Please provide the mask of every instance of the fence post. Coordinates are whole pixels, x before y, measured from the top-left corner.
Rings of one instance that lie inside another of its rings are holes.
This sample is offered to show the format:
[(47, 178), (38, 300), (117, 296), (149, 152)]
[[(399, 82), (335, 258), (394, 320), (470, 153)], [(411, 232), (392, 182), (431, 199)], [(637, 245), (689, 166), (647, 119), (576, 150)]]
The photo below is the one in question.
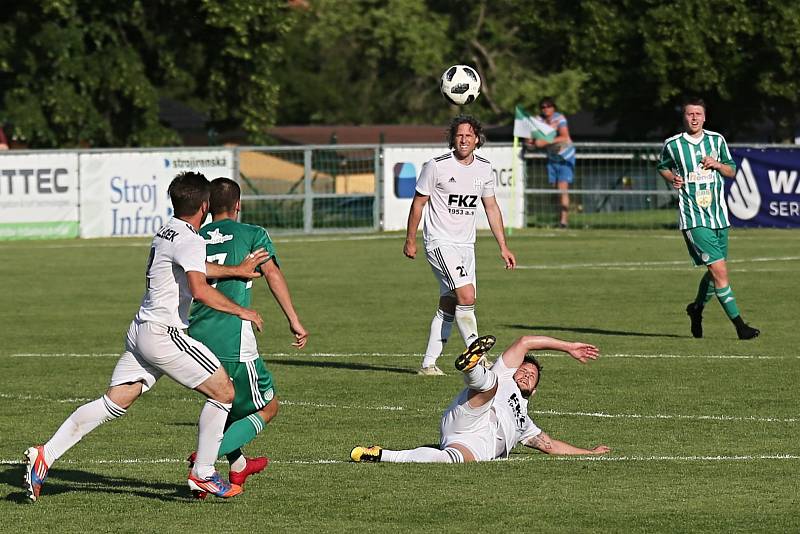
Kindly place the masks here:
[(304, 233), (311, 233), (313, 230), (313, 204), (314, 200), (313, 195), (312, 172), (312, 150), (307, 147), (304, 151), (304, 209), (303, 213), (304, 227)]
[(382, 146), (374, 148), (374, 168), (375, 178), (374, 183), (373, 226), (374, 230), (381, 231), (382, 197), (383, 172), (382, 163)]

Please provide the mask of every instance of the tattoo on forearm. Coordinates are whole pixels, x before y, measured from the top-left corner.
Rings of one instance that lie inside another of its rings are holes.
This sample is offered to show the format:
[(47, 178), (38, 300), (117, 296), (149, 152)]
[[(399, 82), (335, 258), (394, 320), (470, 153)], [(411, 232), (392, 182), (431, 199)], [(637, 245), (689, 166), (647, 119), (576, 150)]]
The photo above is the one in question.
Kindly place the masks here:
[(527, 443), (529, 446), (540, 450), (547, 451), (552, 450), (552, 443), (548, 437), (548, 436), (541, 434), (536, 436), (529, 439)]

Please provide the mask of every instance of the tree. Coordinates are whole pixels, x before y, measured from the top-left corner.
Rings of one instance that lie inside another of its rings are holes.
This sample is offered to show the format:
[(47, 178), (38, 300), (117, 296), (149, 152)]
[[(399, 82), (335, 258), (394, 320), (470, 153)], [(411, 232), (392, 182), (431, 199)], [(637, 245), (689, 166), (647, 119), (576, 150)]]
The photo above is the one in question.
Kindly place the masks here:
[(231, 3), (221, 0), (133, 0), (124, 12), (116, 2), (80, 0), (40, 0), (32, 2), (12, 1), (0, 15), (0, 31), (5, 38), (0, 45), (0, 118), (14, 125), (12, 135), (32, 147), (105, 146), (149, 146), (178, 144), (178, 134), (158, 121), (159, 97), (171, 96), (190, 104), (210, 116), (210, 126), (241, 127), (255, 143), (264, 140), (264, 126), (274, 122), (277, 94), (273, 68), (282, 53), (276, 42), (290, 29), (294, 15), (285, 2), (277, 0), (239, 0)]

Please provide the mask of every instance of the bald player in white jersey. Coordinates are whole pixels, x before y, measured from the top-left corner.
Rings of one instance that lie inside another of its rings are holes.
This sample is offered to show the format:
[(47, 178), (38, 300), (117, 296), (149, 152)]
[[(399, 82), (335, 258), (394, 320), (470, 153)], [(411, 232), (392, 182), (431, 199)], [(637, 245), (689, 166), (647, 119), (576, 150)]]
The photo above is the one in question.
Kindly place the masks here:
[(495, 182), (490, 162), (473, 152), (486, 142), (481, 123), (470, 115), (458, 115), (451, 123), (448, 132), (450, 152), (426, 162), (421, 171), (408, 217), (407, 234), (403, 252), (407, 258), (414, 259), (417, 252), (416, 233), (424, 212), (423, 236), (426, 256), (440, 287), (439, 305), (430, 327), (429, 338), (419, 374), (430, 376), (445, 375), (436, 364), (450, 335), (454, 320), (467, 347), (479, 336), (475, 312), (476, 286), (474, 247), (478, 201), (482, 203), (492, 232), (500, 248), (500, 255), (507, 269), (513, 269), (516, 264), (515, 256), (506, 246), (502, 214), (495, 198)]
[(221, 478), (214, 467), (225, 424), (234, 395), (233, 385), (215, 355), (201, 343), (187, 336), (189, 308), (193, 298), (217, 310), (233, 314), (253, 323), (260, 332), (264, 322), (256, 311), (237, 305), (208, 284), (205, 276), (248, 278), (257, 277), (253, 270), (266, 254), (258, 253), (238, 266), (228, 267), (206, 263), (206, 244), (197, 231), (208, 213), (210, 184), (201, 173), (181, 173), (173, 180), (168, 189), (175, 215), (154, 235), (146, 270), (146, 290), (139, 309), (127, 332), (126, 347), (113, 372), (109, 388), (103, 396), (76, 409), (46, 444), (26, 449), (27, 464), (24, 483), (30, 500), (36, 501), (49, 469), (53, 463), (86, 435), (101, 424), (124, 415), (127, 409), (165, 373), (179, 383), (205, 395), (207, 400), (200, 414), (198, 429), (197, 459), (187, 480), (192, 492), (204, 492), (227, 498), (241, 493), (241, 488)]
[(357, 446), (351, 450), (351, 460), (358, 462), (431, 463), (463, 463), (507, 458), (514, 447), (518, 444), (537, 449), (548, 454), (565, 455), (600, 455), (611, 451), (605, 444), (586, 449), (552, 438), (538, 427), (527, 414), (528, 400), (535, 392), (540, 378), (541, 366), (531, 352), (538, 350), (557, 350), (565, 352), (582, 363), (596, 359), (600, 353), (595, 346), (583, 343), (568, 342), (544, 336), (522, 336), (506, 349), (489, 370), (476, 363), (495, 344), (494, 336), (484, 336), (479, 338), (456, 359), (455, 367), (464, 373), (465, 389), (460, 392), (443, 414), (440, 425), (440, 448), (424, 447), (406, 450), (390, 450), (374, 445), (369, 447)]

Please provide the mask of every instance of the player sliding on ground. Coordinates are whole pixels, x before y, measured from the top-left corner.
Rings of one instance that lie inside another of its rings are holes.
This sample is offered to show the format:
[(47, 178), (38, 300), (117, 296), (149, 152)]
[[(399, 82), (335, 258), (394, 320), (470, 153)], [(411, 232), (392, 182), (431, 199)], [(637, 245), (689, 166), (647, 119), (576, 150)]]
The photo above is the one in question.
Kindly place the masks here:
[(443, 414), (440, 425), (441, 436), (439, 449), (427, 447), (405, 450), (390, 450), (375, 446), (353, 448), (350, 455), (354, 462), (441, 463), (461, 463), (506, 458), (517, 443), (551, 454), (564, 455), (596, 455), (608, 453), (611, 449), (603, 444), (587, 450), (552, 438), (536, 426), (527, 413), (528, 398), (535, 393), (542, 367), (531, 352), (538, 350), (557, 350), (565, 352), (582, 363), (596, 359), (600, 352), (594, 345), (564, 341), (544, 336), (522, 336), (506, 349), (490, 369), (476, 364), (495, 343), (494, 336), (482, 336), (475, 341), (456, 359), (455, 367), (464, 373), (465, 389), (461, 391)]

